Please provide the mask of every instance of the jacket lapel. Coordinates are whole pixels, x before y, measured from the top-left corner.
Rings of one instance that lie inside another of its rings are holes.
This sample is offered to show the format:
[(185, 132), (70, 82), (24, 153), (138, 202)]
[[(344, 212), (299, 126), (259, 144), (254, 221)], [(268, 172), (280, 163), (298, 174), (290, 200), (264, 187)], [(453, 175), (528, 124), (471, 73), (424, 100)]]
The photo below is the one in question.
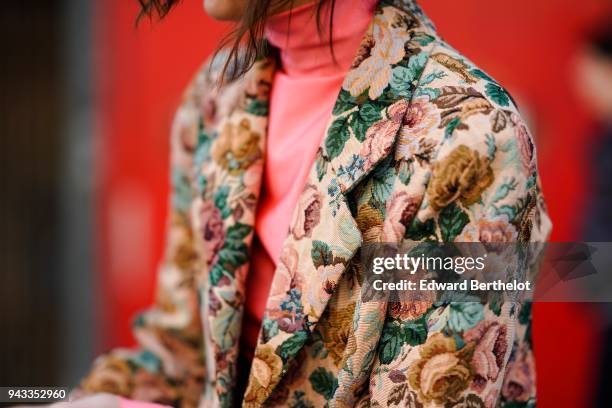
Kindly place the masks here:
[[(381, 2), (340, 92), (315, 162), (293, 215), (293, 219), (272, 284), (258, 344), (253, 362), (244, 402), (246, 406), (263, 404), (287, 371), (288, 365), (312, 333), (332, 296), (349, 261), (361, 246), (362, 236), (347, 201), (347, 195), (356, 184), (365, 177), (392, 151), (396, 138), (408, 111), (411, 93), (424, 67), (426, 59), (418, 46), (413, 51), (405, 46), (413, 36), (413, 29), (424, 24), (412, 14)], [(432, 42), (422, 36), (419, 41)], [(402, 69), (394, 69), (402, 61)], [(393, 77), (403, 74), (393, 83)]]

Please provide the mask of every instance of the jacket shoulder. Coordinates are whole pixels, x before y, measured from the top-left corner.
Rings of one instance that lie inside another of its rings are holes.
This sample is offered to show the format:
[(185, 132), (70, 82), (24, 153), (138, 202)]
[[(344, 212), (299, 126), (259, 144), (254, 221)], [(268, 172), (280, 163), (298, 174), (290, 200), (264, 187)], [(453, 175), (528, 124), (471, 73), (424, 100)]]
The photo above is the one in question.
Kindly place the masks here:
[(206, 100), (210, 100), (213, 97), (217, 98), (224, 94), (226, 90), (230, 89), (237, 81), (231, 81), (223, 77), (223, 69), (226, 61), (229, 56), (229, 49), (222, 49), (207, 58), (200, 66), (193, 75), (191, 80), (183, 93), (182, 104), (192, 104), (196, 106), (201, 106)]
[[(239, 104), (243, 89), (242, 78), (234, 80), (222, 78), (224, 65), (229, 55), (229, 49), (223, 49), (205, 60), (196, 71), (184, 91), (174, 117), (173, 128), (171, 139), (182, 138), (186, 134), (193, 134), (193, 144), (197, 141), (196, 133), (203, 131), (210, 134), (220, 120)], [(191, 129), (187, 133), (184, 129)]]
[(442, 40), (437, 40), (430, 51), (426, 65), (416, 87), (414, 95), (415, 99), (426, 99), (433, 104), (440, 114), (440, 127), (444, 129), (446, 136), (462, 131), (472, 130), (473, 137), (483, 136), (487, 133), (501, 133), (510, 122), (522, 121), (517, 105), (508, 91), (487, 73)]

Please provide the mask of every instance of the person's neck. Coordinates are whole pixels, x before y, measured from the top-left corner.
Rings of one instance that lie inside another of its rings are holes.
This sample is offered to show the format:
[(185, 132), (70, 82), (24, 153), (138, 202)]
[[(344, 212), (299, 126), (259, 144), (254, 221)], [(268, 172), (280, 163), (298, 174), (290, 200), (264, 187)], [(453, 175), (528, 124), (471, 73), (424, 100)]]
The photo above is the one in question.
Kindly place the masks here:
[(317, 22), (317, 2), (301, 0), (301, 5), (269, 17), (266, 26), (265, 35), (269, 42), (280, 51), (281, 70), (289, 76), (310, 75), (327, 76), (346, 72), (350, 66), (363, 36), (370, 22), (376, 4), (376, 0), (336, 0), (333, 16), (333, 32), (331, 45), (329, 41), (329, 23), (330, 3), (324, 4), (320, 12), (320, 31)]

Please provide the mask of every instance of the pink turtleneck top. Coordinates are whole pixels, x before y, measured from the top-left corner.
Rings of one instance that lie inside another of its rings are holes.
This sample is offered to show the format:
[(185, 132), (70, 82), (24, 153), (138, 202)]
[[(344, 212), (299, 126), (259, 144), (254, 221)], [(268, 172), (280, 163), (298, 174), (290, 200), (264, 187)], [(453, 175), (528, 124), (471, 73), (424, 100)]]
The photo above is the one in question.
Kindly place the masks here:
[[(272, 85), (266, 154), (262, 190), (256, 216), (255, 233), (250, 270), (246, 285), (246, 300), (241, 343), (241, 353), (248, 358), (252, 357), (277, 262), (290, 224), (292, 213), (313, 163), (340, 88), (373, 15), (377, 0), (338, 0), (335, 4), (332, 41), (335, 63), (329, 47), (329, 33), (325, 27), (319, 35), (316, 19), (316, 1), (292, 10), (272, 16), (267, 22), (265, 34), (269, 42), (280, 51), (281, 66), (275, 73)], [(322, 25), (327, 28), (326, 19), (328, 9), (325, 5), (321, 12)]]

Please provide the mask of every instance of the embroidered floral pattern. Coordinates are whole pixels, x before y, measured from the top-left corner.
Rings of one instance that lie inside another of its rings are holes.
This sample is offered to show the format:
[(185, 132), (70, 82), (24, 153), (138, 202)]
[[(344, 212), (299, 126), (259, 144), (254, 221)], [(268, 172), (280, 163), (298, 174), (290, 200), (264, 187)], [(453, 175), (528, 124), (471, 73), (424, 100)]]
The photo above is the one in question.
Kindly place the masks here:
[(279, 381), (282, 368), (282, 359), (277, 355), (272, 347), (267, 345), (258, 348), (252, 362), (252, 373), (247, 391), (244, 398), (245, 407), (256, 406), (263, 404), (273, 388)]
[[(398, 63), (405, 55), (405, 44), (408, 39), (408, 33), (400, 27), (395, 27), (392, 23), (393, 11), (385, 7), (382, 12), (376, 15), (372, 24), (372, 28), (367, 47), (362, 47), (357, 61), (362, 60), (353, 66), (355, 67), (346, 76), (343, 87), (354, 97), (358, 96), (367, 90), (370, 99), (377, 99), (390, 82), (392, 73), (392, 65)], [(366, 52), (370, 55), (363, 58)]]
[(436, 210), (444, 208), (456, 200), (467, 206), (476, 203), (480, 198), (482, 192), (493, 183), (493, 173), (487, 158), (482, 158), (478, 152), (464, 145), (460, 145), (456, 148), (443, 160), (435, 163), (432, 170), (432, 176), (428, 188), (428, 192), (431, 206)]
[(408, 373), (408, 380), (411, 387), (417, 391), (420, 399), (426, 403), (433, 402), (440, 404), (456, 401), (472, 380), (472, 374), (469, 362), (472, 351), (469, 347), (458, 349), (453, 339), (445, 337), (440, 333), (436, 333), (429, 338), (420, 351), (421, 359), (411, 366)]
[[(381, 1), (340, 91), (309, 178), (295, 210), (272, 284), (243, 406), (263, 406), (453, 407), (532, 406), (535, 402), (535, 371), (530, 341), (531, 309), (525, 304), (519, 313), (506, 304), (409, 302), (362, 302), (360, 273), (362, 244), (401, 241), (480, 242), (546, 241), (551, 227), (540, 189), (533, 140), (506, 90), (439, 38), (432, 25), (413, 0)], [(209, 406), (235, 407), (236, 365), (255, 214), (262, 179), (269, 97), (275, 66), (273, 57), (262, 57), (243, 79), (216, 88), (221, 62), (215, 59), (198, 74), (177, 114), (172, 131), (172, 200), (166, 256), (160, 270), (158, 294), (155, 305), (136, 319), (133, 331), (142, 347), (134, 351), (116, 350), (99, 359), (81, 385), (82, 392), (107, 392), (184, 407)]]
[(311, 236), (313, 228), (316, 227), (320, 220), (321, 200), (321, 195), (315, 186), (307, 184), (301, 196), (294, 213), (295, 215), (292, 224), (291, 231), (295, 239), (300, 239)]
[(248, 119), (244, 119), (237, 125), (227, 123), (214, 143), (211, 152), (213, 160), (218, 163), (221, 167), (227, 170), (232, 174), (240, 174), (261, 157), (261, 152), (259, 146), (261, 135), (256, 132), (251, 130), (251, 124)]
[(420, 156), (427, 155), (427, 144), (424, 139), (428, 134), (431, 129), (437, 127), (440, 119), (440, 117), (435, 106), (426, 97), (419, 97), (412, 101), (409, 105), (399, 137), (396, 152), (396, 160), (408, 160)]

